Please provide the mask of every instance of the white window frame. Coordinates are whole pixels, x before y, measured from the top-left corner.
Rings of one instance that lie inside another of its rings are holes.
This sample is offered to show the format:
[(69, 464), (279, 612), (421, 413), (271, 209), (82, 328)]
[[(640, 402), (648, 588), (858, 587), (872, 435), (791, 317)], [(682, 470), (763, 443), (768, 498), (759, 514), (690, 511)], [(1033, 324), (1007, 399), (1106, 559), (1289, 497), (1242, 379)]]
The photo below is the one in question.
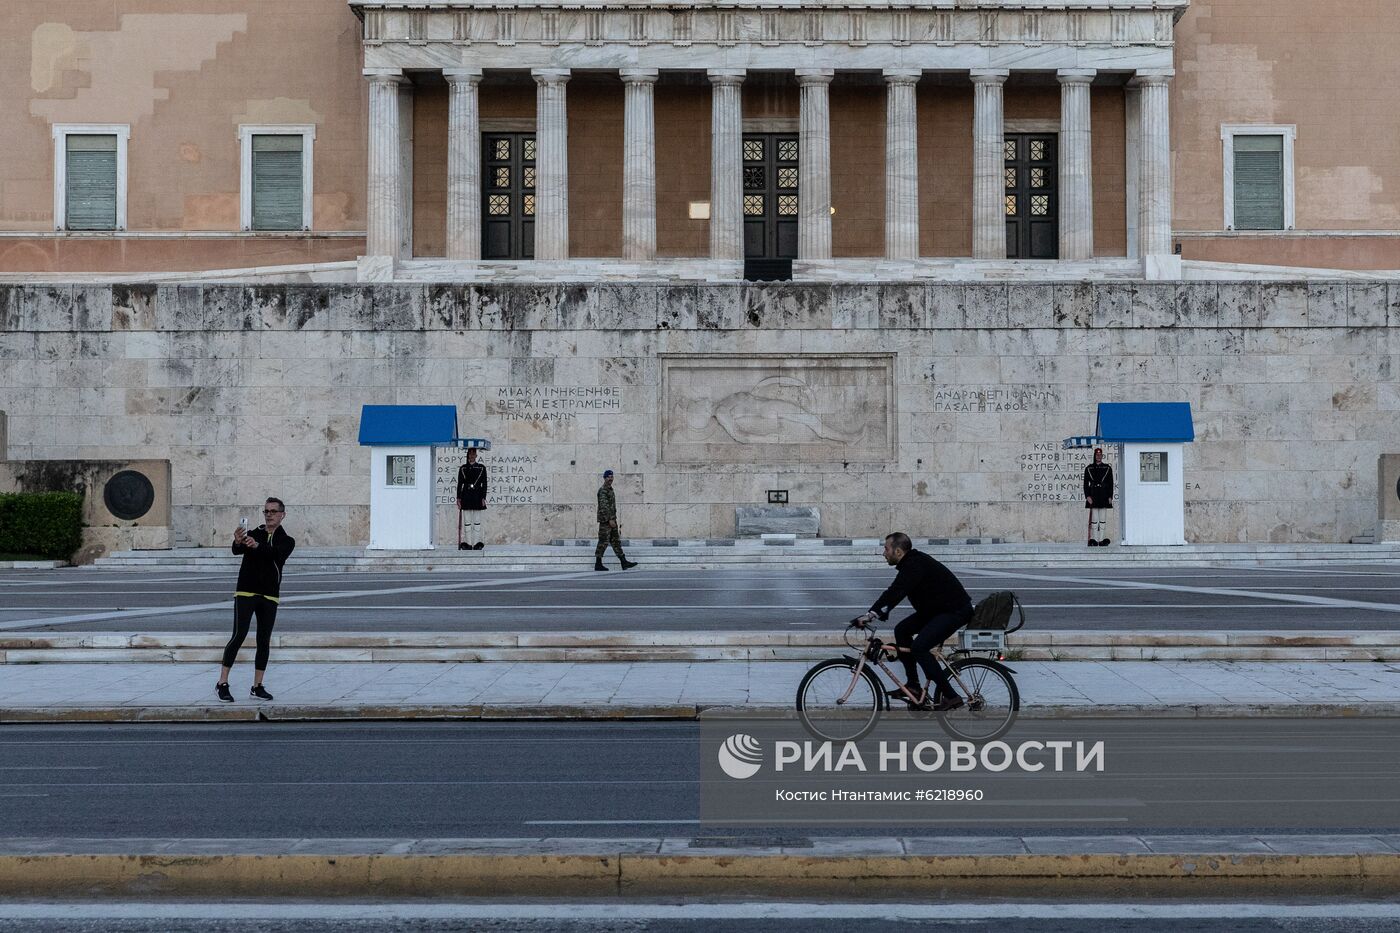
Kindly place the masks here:
[[(127, 227), (127, 197), (129, 124), (55, 124), (51, 127), (54, 144), (54, 229), (58, 232), (66, 232), (66, 190), (67, 136), (72, 135), (115, 135), (117, 143), (116, 220), (114, 231), (125, 231)], [(105, 231), (74, 231), (83, 234), (100, 233)]]
[[(314, 162), (313, 153), (316, 125), (252, 125), (240, 124), (238, 130), (240, 145), (240, 229), (245, 232), (260, 232), (253, 230), (252, 179), (252, 140), (255, 135), (300, 135), (303, 139), (303, 183), (302, 232), (311, 231), (313, 224), (313, 170)], [(292, 231), (278, 231), (286, 234)]]
[[(1234, 180), (1234, 137), (1239, 136), (1282, 136), (1283, 142), (1282, 160), (1283, 164), (1284, 231), (1295, 230), (1295, 195), (1294, 144), (1297, 132), (1296, 125), (1238, 124), (1222, 124), (1221, 128), (1224, 174), (1224, 230), (1235, 231)], [(1269, 231), (1246, 231), (1265, 233)]]

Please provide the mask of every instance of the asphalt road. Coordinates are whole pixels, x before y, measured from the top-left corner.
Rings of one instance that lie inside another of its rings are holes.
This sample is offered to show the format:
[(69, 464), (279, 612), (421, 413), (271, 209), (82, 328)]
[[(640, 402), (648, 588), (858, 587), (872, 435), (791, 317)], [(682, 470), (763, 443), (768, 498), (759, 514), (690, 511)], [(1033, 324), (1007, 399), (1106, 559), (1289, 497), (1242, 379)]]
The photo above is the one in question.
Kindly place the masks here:
[[(1400, 764), (1397, 724), (1369, 720), (1331, 720), (1302, 723), (1256, 719), (1232, 721), (1119, 721), (1102, 773), (978, 774), (910, 776), (918, 786), (987, 788), (987, 805), (919, 804), (923, 820), (908, 819), (907, 805), (896, 822), (842, 823), (862, 809), (845, 803), (816, 807), (814, 821), (784, 826), (702, 822), (701, 816), (739, 812), (716, 794), (772, 800), (773, 787), (892, 788), (888, 775), (844, 773), (805, 782), (768, 771), (743, 784), (702, 768), (705, 723), (424, 723), (0, 726), (0, 837), (79, 838), (347, 838), (351, 839), (708, 837), (712, 847), (730, 839), (800, 846), (804, 838), (837, 835), (922, 836), (1148, 835), (1187, 831), (1194, 833), (1400, 833), (1400, 790), (1391, 778)], [(1095, 738), (1078, 723), (1059, 726)], [(1008, 741), (1024, 741), (1019, 724)], [(773, 804), (759, 813), (785, 813)], [(929, 738), (947, 739), (931, 726)]]
[[(279, 631), (383, 633), (437, 631), (776, 631), (805, 628), (832, 629), (867, 608), (894, 575), (888, 570), (735, 570), (685, 571), (643, 568), (625, 573), (296, 573), (294, 561), (285, 580)], [(1316, 568), (957, 569), (974, 599), (998, 589), (1014, 589), (1023, 599), (1031, 626), (1040, 629), (1151, 631), (1393, 631), (1400, 627), (1400, 567), (1356, 566)], [(192, 572), (68, 569), (51, 571), (0, 571), (0, 632), (222, 632), (229, 626), (232, 576)]]
[(1315, 902), (1205, 903), (1157, 902), (1129, 904), (996, 902), (869, 904), (757, 902), (648, 903), (629, 899), (623, 902), (551, 904), (345, 904), (266, 905), (241, 903), (121, 904), (100, 903), (0, 905), (0, 933), (507, 933), (696, 933), (703, 930), (730, 933), (882, 933), (911, 930), (926, 933), (999, 933), (1008, 929), (1032, 933), (1316, 933), (1400, 933), (1400, 904), (1344, 901)]

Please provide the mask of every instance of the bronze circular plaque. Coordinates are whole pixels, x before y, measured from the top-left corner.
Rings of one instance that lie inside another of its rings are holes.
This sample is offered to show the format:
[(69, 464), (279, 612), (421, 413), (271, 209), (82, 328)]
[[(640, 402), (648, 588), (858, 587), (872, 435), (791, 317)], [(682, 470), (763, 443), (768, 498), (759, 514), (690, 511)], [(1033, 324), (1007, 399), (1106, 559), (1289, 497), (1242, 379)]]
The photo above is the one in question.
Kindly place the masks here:
[(151, 482), (143, 473), (132, 470), (123, 470), (111, 477), (105, 485), (103, 496), (106, 507), (118, 519), (132, 521), (140, 518), (149, 512), (154, 503), (155, 491)]

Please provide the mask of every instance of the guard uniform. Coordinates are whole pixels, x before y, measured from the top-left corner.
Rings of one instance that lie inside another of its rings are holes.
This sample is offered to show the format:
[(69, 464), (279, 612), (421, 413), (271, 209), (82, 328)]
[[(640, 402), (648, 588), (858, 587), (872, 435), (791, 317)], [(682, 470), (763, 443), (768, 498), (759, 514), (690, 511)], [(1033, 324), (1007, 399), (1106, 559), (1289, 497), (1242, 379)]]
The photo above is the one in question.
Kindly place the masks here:
[(459, 546), (463, 549), (473, 549), (480, 550), (484, 548), (482, 532), (482, 514), (486, 509), (486, 498), (488, 490), (488, 471), (486, 466), (480, 463), (464, 463), (459, 469), (457, 476), (457, 498), (467, 526), (466, 536)]
[(1105, 546), (1110, 543), (1105, 533), (1106, 510), (1112, 509), (1112, 500), (1114, 493), (1114, 479), (1112, 467), (1106, 463), (1090, 463), (1084, 472), (1083, 484), (1086, 503), (1085, 507), (1089, 510), (1089, 546)]
[(605, 484), (598, 489), (597, 498), (598, 538), (595, 554), (595, 566), (599, 566), (608, 547), (610, 545), (625, 569), (630, 564), (623, 551), (618, 527), (615, 523), (618, 517), (615, 493), (613, 488)]

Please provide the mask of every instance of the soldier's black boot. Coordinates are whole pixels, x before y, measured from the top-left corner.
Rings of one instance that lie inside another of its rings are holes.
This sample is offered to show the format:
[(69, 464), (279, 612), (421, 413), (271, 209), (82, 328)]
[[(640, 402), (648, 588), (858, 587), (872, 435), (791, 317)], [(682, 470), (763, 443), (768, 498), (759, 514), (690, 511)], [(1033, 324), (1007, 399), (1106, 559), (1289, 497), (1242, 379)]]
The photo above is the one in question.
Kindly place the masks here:
[(595, 560), (595, 564), (594, 571), (608, 571), (609, 569), (602, 563), (601, 559)]
[(637, 562), (631, 561), (624, 558), (621, 561), (621, 569), (626, 570), (630, 569), (637, 566)]

